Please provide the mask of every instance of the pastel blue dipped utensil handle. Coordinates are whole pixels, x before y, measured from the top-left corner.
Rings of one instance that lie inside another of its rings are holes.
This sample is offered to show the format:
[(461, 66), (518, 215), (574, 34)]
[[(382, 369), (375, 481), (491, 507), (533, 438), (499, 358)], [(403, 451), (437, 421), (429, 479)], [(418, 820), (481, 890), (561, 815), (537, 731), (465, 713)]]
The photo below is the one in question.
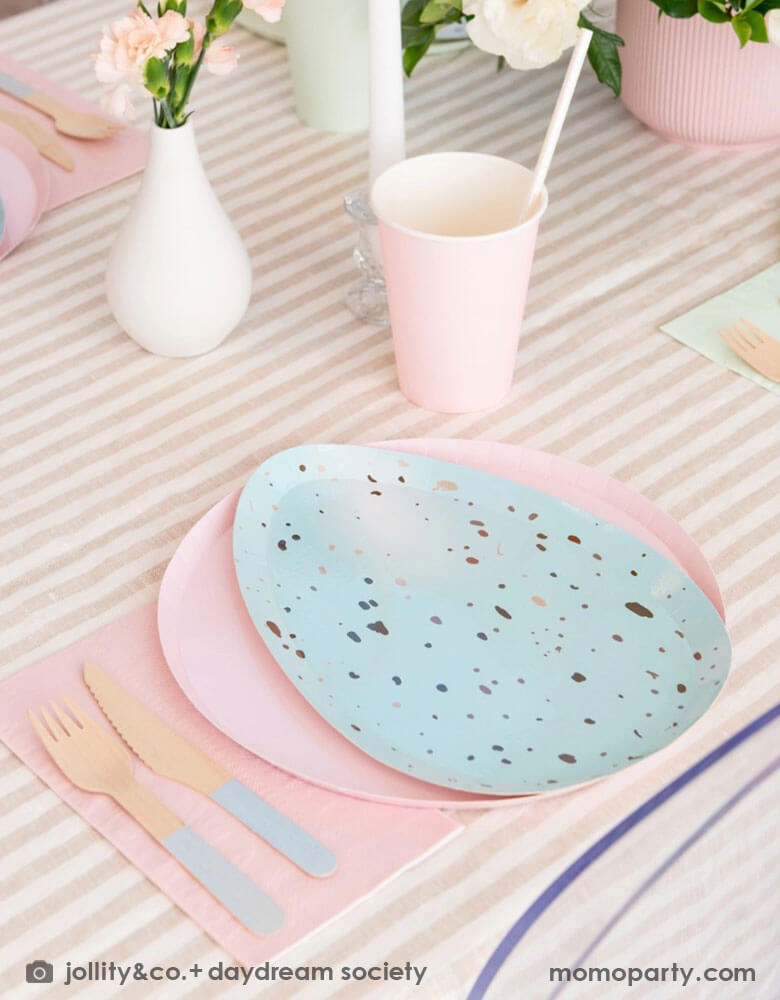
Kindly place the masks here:
[(309, 875), (317, 877), (326, 877), (333, 874), (338, 866), (336, 856), (316, 839), (238, 780), (231, 779), (211, 793), (210, 797), (278, 851)]
[(162, 844), (196, 880), (200, 883), (248, 929), (255, 935), (268, 936), (279, 930), (284, 925), (284, 913), (276, 902), (190, 827), (182, 826), (161, 840)]
[(1, 71), (0, 72), (0, 90), (16, 98), (23, 99), (30, 96), (35, 93), (34, 88), (27, 84)]
[(314, 838), (177, 733), (94, 663), (84, 665), (84, 679), (103, 711), (125, 741), (155, 773), (180, 782), (211, 798), (303, 871), (311, 876), (322, 877), (332, 874), (338, 868), (335, 856)]

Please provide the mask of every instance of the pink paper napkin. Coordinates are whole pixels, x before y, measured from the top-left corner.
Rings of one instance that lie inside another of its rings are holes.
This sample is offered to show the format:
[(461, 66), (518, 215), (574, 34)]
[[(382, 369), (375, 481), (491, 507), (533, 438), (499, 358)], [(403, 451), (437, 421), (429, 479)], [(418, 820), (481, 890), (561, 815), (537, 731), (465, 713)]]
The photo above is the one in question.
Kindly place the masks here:
[[(126, 616), (66, 650), (10, 678), (0, 686), (0, 736), (10, 749), (223, 947), (244, 965), (253, 965), (274, 958), (461, 831), (460, 825), (440, 812), (378, 804), (342, 796), (303, 782), (253, 756), (216, 730), (186, 700), (167, 669), (157, 636), (155, 603)], [(210, 800), (178, 784), (155, 776), (139, 762), (136, 766), (136, 777), (271, 894), (286, 912), (286, 926), (268, 938), (258, 938), (245, 929), (152, 838), (107, 797), (81, 792), (68, 782), (44, 750), (26, 717), (28, 709), (65, 694), (110, 729), (82, 680), (81, 671), (85, 659), (95, 661), (184, 736), (337, 853), (340, 869), (328, 879), (307, 877)]]
[[(100, 189), (142, 170), (146, 163), (149, 144), (149, 134), (134, 128), (126, 128), (113, 139), (99, 140), (84, 140), (72, 139), (57, 133), (50, 118), (5, 93), (0, 93), (0, 108), (27, 116), (38, 121), (69, 151), (74, 161), (74, 171), (68, 172), (44, 159), (51, 176), (51, 193), (48, 208), (53, 208)], [(81, 111), (104, 114), (99, 107), (0, 52), (0, 70), (34, 87), (37, 91), (55, 98), (62, 103)]]

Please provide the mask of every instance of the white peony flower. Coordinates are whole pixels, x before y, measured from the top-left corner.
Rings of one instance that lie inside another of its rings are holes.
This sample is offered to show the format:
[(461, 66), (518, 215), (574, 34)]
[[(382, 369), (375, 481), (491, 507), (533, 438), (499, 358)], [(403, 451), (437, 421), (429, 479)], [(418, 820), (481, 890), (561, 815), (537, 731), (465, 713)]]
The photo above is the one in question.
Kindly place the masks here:
[(780, 46), (780, 9), (772, 9), (765, 15), (765, 19), (769, 41), (775, 45)]
[(467, 26), (468, 33), (475, 45), (485, 51), (504, 57), (509, 65), (516, 69), (532, 69), (542, 67), (557, 60), (577, 40), (579, 13), (590, 0), (464, 0), (463, 12), (474, 16)]

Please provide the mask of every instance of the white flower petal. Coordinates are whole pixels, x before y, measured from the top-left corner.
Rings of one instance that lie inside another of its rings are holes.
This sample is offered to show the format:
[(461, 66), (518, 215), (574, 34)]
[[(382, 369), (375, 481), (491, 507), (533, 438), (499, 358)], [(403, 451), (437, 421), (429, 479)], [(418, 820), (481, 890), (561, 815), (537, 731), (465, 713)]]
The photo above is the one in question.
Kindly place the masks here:
[(542, 67), (557, 60), (563, 52), (575, 43), (578, 33), (579, 12), (587, 4), (587, 0), (526, 0), (522, 3), (512, 0), (465, 0), (464, 12), (473, 16), (467, 27), (469, 35), (476, 46), (495, 55), (503, 56), (511, 67), (518, 69), (532, 69)]
[(780, 9), (773, 9), (766, 14), (765, 19), (769, 42), (780, 47)]

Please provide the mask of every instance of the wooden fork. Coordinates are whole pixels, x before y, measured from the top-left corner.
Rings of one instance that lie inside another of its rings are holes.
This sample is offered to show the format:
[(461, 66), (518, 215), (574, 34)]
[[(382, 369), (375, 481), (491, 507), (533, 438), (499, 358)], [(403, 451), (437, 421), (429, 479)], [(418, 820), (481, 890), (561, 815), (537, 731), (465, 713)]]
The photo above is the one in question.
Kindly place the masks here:
[(735, 323), (719, 333), (721, 338), (740, 358), (757, 371), (774, 382), (780, 382), (780, 344), (743, 318), (741, 324)]
[(28, 84), (0, 70), (0, 90), (53, 119), (55, 127), (62, 134), (75, 138), (91, 140), (112, 138), (123, 126), (119, 123), (93, 114), (78, 111), (36, 90)]
[(284, 914), (274, 900), (170, 810), (150, 791), (134, 779), (132, 756), (120, 741), (98, 725), (69, 699), (64, 698), (70, 714), (54, 701), (39, 708), (39, 713), (28, 712), (30, 721), (52, 759), (71, 782), (83, 790), (109, 795), (167, 850), (223, 905), (254, 934), (265, 936), (275, 932), (284, 923)]

